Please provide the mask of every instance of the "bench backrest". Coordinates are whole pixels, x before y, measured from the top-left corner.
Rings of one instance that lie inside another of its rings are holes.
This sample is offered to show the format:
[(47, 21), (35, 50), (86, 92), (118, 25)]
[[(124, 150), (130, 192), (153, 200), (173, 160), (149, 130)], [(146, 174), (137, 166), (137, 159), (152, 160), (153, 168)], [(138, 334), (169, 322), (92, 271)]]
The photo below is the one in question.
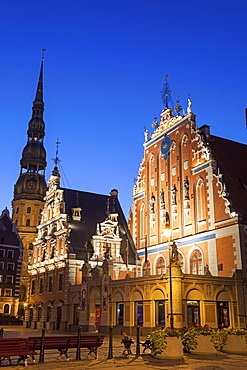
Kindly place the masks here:
[[(72, 348), (76, 348), (77, 346), (77, 336), (48, 336), (44, 338), (44, 349), (57, 349)], [(89, 336), (89, 335), (85, 336), (81, 335), (80, 342), (80, 346), (81, 348), (94, 347), (98, 347), (102, 345), (105, 336), (103, 335), (93, 335)], [(40, 350), (41, 344), (41, 337), (29, 337), (28, 339), (30, 348), (32, 348), (32, 350)]]
[(15, 350), (17, 354), (19, 350), (20, 351), (25, 351), (29, 350), (30, 346), (29, 347), (29, 342), (27, 338), (7, 338), (5, 339), (0, 339), (0, 353), (3, 357), (4, 355), (4, 353), (8, 353), (12, 351), (14, 354)]

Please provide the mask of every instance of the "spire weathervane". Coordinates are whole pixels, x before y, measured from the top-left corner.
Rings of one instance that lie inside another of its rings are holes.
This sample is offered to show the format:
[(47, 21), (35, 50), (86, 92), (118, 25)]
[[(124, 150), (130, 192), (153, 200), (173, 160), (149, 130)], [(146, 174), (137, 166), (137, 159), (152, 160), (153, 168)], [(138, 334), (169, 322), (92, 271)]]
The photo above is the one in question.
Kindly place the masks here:
[(47, 50), (43, 48), (42, 51), (42, 62), (44, 59), (44, 52)]
[(171, 91), (170, 86), (168, 82), (168, 75), (166, 75), (164, 81), (163, 88), (161, 92), (162, 96), (162, 100), (164, 104), (166, 109), (170, 108), (169, 107), (169, 101), (172, 105), (172, 108), (174, 105), (171, 96)]
[(56, 146), (56, 157), (51, 159), (53, 160), (55, 165), (54, 169), (52, 173), (53, 175), (57, 176), (59, 175), (58, 164), (60, 161), (60, 159), (58, 157), (58, 145), (62, 143), (58, 141), (60, 140), (57, 137)]

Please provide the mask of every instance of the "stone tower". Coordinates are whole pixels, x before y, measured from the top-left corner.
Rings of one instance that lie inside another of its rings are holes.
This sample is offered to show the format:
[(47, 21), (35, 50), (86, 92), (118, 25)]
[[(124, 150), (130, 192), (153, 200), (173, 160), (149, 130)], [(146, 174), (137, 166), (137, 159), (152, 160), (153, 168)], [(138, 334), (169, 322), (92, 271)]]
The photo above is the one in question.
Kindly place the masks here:
[(40, 72), (36, 94), (32, 109), (32, 117), (28, 124), (27, 139), (27, 143), (22, 152), (22, 157), (20, 161), (20, 172), (19, 177), (14, 187), (14, 197), (12, 203), (12, 218), (16, 225), (20, 236), (22, 240), (24, 248), (20, 288), (20, 302), (25, 302), (27, 298), (28, 274), (27, 269), (28, 261), (32, 253), (32, 243), (37, 235), (37, 225), (39, 224), (44, 203), (44, 198), (47, 188), (45, 177), (46, 161), (46, 152), (43, 143), (45, 132), (45, 124), (43, 120), (44, 107), (43, 96), (43, 64), (44, 60), (42, 57)]

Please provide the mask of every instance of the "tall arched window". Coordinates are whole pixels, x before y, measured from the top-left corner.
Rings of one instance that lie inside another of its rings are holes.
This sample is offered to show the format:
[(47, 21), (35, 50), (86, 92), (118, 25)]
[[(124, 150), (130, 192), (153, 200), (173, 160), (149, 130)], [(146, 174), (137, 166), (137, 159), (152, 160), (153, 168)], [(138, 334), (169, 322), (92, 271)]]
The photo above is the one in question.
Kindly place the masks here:
[(151, 273), (151, 267), (150, 262), (148, 259), (147, 262), (144, 262), (143, 267), (143, 275), (147, 274), (150, 275)]
[(9, 304), (5, 304), (4, 307), (4, 314), (9, 314), (10, 312), (10, 305)]
[(202, 179), (199, 179), (196, 186), (196, 207), (197, 221), (201, 221), (206, 220), (206, 211), (205, 192), (205, 185)]
[(183, 270), (184, 272), (184, 259), (182, 253), (178, 251), (178, 263), (182, 271)]
[(198, 249), (194, 249), (190, 256), (190, 272), (191, 274), (195, 274), (202, 275), (203, 273), (202, 258), (202, 254), (200, 250)]
[(160, 256), (157, 261), (156, 264), (156, 274), (159, 275), (163, 275), (161, 274), (165, 273), (165, 260), (163, 256)]
[(26, 226), (30, 226), (30, 219), (26, 219)]
[(31, 207), (27, 207), (27, 213), (31, 213)]
[(145, 237), (145, 206), (146, 205), (142, 204), (140, 210), (140, 239), (144, 239)]

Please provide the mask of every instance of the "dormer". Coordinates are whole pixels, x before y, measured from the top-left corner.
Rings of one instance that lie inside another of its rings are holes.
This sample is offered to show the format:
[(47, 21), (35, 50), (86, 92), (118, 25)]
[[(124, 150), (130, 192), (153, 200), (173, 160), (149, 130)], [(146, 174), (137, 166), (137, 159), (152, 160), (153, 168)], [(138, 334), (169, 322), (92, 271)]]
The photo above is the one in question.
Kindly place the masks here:
[(83, 210), (79, 207), (75, 208), (71, 208), (72, 218), (72, 219), (77, 221), (81, 221), (81, 212)]

